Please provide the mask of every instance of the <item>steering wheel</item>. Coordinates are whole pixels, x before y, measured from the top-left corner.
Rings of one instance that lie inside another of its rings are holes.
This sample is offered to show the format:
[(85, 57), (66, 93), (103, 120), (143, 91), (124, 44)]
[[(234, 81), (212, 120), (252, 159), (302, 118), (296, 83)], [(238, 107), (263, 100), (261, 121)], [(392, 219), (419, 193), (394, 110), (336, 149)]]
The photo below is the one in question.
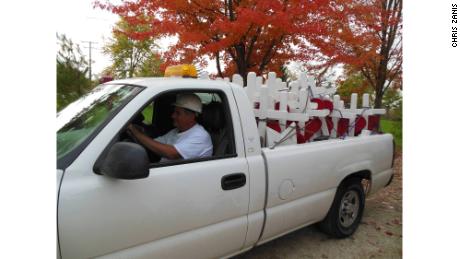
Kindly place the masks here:
[(139, 141), (138, 141), (134, 135), (130, 130), (126, 129), (125, 132), (128, 138), (129, 143), (130, 142), (133, 142), (140, 145)]
[[(144, 117), (142, 113), (138, 113), (135, 118), (131, 121), (132, 125), (134, 125), (137, 129), (139, 129), (143, 132), (144, 132), (144, 128), (140, 126), (141, 127), (137, 127), (135, 126), (141, 125), (143, 124), (144, 118)], [(130, 141), (135, 143), (141, 145), (139, 142), (132, 133), (132, 132), (127, 129), (126, 128), (125, 132), (127, 136), (128, 136)]]
[[(127, 137), (125, 140), (126, 141), (132, 142), (140, 145), (145, 149), (148, 155), (150, 162), (155, 163), (159, 161), (160, 161), (161, 157), (147, 148), (136, 139), (136, 138), (130, 130), (126, 129), (124, 133), (125, 133)], [(144, 133), (145, 133), (145, 129), (139, 125), (133, 124), (137, 128)]]

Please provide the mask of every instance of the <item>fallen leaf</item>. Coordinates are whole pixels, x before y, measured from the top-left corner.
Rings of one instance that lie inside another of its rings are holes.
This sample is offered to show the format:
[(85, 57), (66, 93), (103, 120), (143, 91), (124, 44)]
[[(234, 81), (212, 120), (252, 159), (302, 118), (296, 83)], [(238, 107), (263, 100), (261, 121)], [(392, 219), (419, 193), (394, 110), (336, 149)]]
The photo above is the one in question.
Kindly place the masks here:
[(393, 234), (392, 232), (388, 231), (387, 231), (384, 233), (390, 236), (394, 235)]

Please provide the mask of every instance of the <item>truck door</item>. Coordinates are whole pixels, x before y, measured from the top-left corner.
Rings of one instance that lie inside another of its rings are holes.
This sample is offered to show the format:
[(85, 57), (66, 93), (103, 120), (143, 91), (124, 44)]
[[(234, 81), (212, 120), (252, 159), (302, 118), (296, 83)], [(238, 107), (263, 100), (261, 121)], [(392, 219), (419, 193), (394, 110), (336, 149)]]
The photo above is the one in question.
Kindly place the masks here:
[[(226, 154), (198, 161), (181, 161), (164, 165), (152, 166), (148, 178), (133, 180), (122, 180), (94, 174), (93, 169), (94, 163), (88, 163), (101, 154), (93, 150), (101, 150), (100, 144), (105, 142), (99, 136), (108, 135), (109, 127), (122, 128), (127, 123), (116, 118), (105, 128), (66, 171), (61, 186), (58, 213), (58, 229), (62, 258), (91, 258), (95, 257), (140, 258), (216, 258), (239, 251), (243, 247), (247, 230), (247, 219), (249, 200), (248, 167), (244, 152), (241, 129), (237, 117), (230, 114), (238, 114), (235, 105), (230, 105), (226, 96), (232, 96), (229, 89), (221, 89), (217, 93), (226, 110), (227, 128), (230, 132), (232, 146)], [(125, 110), (118, 115), (123, 117)]]

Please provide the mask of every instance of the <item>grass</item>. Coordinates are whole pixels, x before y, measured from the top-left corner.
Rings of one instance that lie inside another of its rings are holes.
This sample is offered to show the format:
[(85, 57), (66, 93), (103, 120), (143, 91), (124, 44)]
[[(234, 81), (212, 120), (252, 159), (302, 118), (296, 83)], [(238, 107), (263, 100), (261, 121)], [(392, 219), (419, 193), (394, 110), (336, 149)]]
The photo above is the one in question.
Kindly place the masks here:
[(382, 131), (386, 133), (391, 133), (393, 136), (395, 140), (396, 145), (398, 149), (402, 149), (402, 121), (396, 121), (381, 119), (380, 122), (380, 126)]
[(150, 104), (142, 111), (142, 113), (144, 116), (144, 123), (148, 125), (150, 125), (152, 124), (153, 110), (153, 106), (154, 105)]

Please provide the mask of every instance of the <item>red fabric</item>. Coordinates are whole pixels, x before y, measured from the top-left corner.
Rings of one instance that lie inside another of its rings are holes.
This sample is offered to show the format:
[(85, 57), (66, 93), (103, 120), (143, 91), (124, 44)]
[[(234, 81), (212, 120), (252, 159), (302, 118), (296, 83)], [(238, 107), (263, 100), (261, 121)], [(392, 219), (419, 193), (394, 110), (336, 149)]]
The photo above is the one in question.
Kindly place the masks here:
[(303, 134), (302, 135), (299, 127), (296, 128), (297, 142), (298, 144), (302, 144), (306, 142), (306, 140)]
[(342, 136), (347, 134), (348, 132), (349, 123), (349, 119), (344, 118), (340, 118), (338, 122), (337, 137), (342, 137)]
[(332, 102), (328, 100), (323, 100), (323, 106), (324, 108), (322, 109), (328, 109), (331, 113), (333, 109), (333, 102)]
[(321, 110), (328, 109), (330, 111), (334, 110), (333, 109), (333, 102), (332, 102), (328, 100), (322, 100), (319, 98), (312, 98), (311, 101), (318, 104), (317, 110)]
[(324, 109), (323, 102), (321, 99), (317, 98), (313, 98), (312, 97), (311, 102), (319, 104), (318, 105), (317, 110), (321, 110)]
[(267, 126), (276, 131), (280, 133), (281, 133), (281, 128), (280, 123), (276, 120), (268, 120), (267, 122)]
[[(280, 102), (276, 102), (275, 105), (275, 110), (279, 110), (280, 108)], [(290, 112), (290, 108), (287, 104), (287, 112)]]
[(362, 116), (358, 116), (355, 120), (355, 136), (359, 135), (364, 128), (365, 128), (366, 124), (366, 120)]
[(321, 129), (321, 122), (319, 118), (315, 118), (305, 123), (305, 132), (304, 137), (306, 141), (309, 141), (312, 136)]
[(374, 131), (378, 131), (379, 129), (380, 119), (380, 115), (372, 115), (368, 116), (368, 130)]
[[(280, 133), (282, 132), (281, 126), (278, 120), (268, 120), (267, 122), (267, 126)], [(274, 109), (277, 110), (281, 109), (280, 108), (280, 102), (276, 102), (275, 105)], [(290, 109), (288, 105), (287, 108), (287, 112), (290, 112)], [(287, 121), (287, 124), (288, 126), (291, 122), (292, 121)], [(257, 102), (256, 101), (256, 105), (259, 106), (259, 103)]]

